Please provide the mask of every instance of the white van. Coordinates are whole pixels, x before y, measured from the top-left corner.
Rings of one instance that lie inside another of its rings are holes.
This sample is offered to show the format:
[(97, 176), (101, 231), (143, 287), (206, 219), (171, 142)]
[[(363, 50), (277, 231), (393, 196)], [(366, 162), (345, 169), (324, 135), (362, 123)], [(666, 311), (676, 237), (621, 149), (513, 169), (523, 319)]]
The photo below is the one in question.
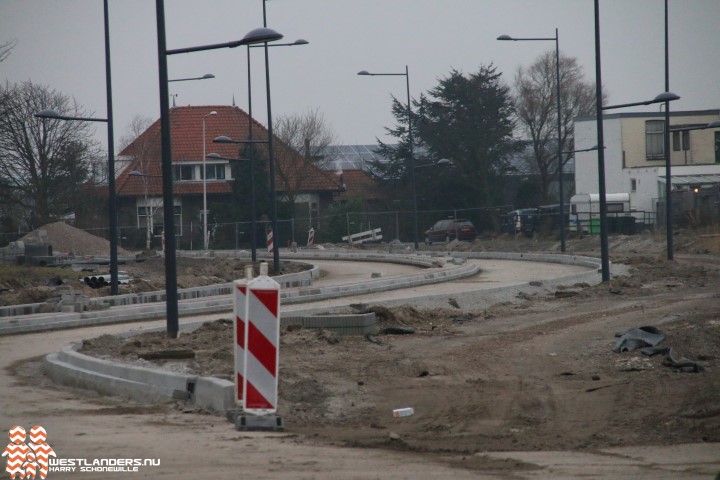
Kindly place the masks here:
[[(571, 197), (570, 202), (571, 207), (570, 211), (569, 230), (573, 231), (589, 233), (599, 233), (600, 205), (600, 195), (595, 193), (589, 194), (580, 193)], [(616, 217), (621, 216), (630, 216), (630, 193), (611, 193), (605, 195), (608, 216)]]

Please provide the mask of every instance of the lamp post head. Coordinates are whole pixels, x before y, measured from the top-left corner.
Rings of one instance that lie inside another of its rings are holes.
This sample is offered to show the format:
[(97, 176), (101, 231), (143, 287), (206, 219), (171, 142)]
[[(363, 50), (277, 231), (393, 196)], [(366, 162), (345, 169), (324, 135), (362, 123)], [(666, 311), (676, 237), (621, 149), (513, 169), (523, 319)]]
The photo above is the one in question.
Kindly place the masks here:
[(234, 142), (230, 137), (226, 136), (219, 136), (213, 139), (213, 143), (234, 143)]
[(356, 74), (358, 75), (362, 75), (366, 76), (371, 75), (368, 71), (364, 70), (361, 71)]
[(203, 79), (211, 79), (216, 77), (212, 74), (205, 74), (200, 78)]
[(651, 103), (660, 103), (677, 100), (681, 98), (681, 97), (671, 92), (663, 92), (655, 97)]
[(511, 36), (507, 35), (500, 35), (502, 36), (498, 36), (496, 40), (505, 41), (510, 41), (514, 40)]
[(291, 44), (294, 45), (304, 45), (309, 44), (309, 41), (308, 41), (304, 39), (298, 39)]
[(243, 45), (248, 45), (258, 43), (262, 43), (274, 41), (282, 39), (283, 35), (276, 31), (272, 29), (264, 27), (260, 27), (252, 30), (246, 34), (240, 42), (238, 46)]
[(46, 109), (41, 111), (34, 114), (34, 116), (38, 118), (57, 119), (61, 119), (64, 117), (55, 111), (50, 109)]
[(709, 122), (706, 128), (720, 128), (720, 120)]
[(222, 156), (217, 153), (210, 153), (205, 156), (209, 159), (222, 160), (223, 158)]
[(146, 176), (146, 175), (139, 171), (135, 170), (129, 172), (128, 175), (134, 177), (142, 177)]

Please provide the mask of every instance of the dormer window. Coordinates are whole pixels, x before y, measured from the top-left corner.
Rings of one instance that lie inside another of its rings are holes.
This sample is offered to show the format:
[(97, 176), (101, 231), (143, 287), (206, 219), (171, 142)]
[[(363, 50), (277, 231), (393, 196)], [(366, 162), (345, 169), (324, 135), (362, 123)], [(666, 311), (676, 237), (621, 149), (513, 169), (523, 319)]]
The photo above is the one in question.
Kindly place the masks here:
[(195, 169), (194, 165), (173, 165), (173, 181), (190, 181), (195, 180)]

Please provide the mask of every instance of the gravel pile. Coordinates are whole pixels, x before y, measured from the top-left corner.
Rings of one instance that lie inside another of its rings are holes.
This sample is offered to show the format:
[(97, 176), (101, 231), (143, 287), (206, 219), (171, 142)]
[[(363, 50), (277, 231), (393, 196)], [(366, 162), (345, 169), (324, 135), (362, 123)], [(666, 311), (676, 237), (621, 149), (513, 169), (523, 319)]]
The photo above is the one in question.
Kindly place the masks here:
[[(74, 227), (63, 222), (55, 222), (43, 226), (25, 235), (21, 240), (28, 244), (40, 244), (51, 245), (54, 254), (73, 254), (80, 257), (91, 256), (100, 256), (109, 257), (110, 253), (110, 242), (107, 240)], [(118, 247), (118, 256), (133, 256), (133, 253)]]

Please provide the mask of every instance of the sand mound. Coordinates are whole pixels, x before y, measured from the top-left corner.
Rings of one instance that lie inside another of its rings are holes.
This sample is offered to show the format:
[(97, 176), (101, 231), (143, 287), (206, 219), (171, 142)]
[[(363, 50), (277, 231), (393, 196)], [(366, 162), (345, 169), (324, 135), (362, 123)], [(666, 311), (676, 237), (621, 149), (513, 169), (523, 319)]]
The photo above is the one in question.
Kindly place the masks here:
[[(77, 256), (104, 256), (109, 257), (110, 253), (110, 242), (103, 238), (74, 227), (63, 222), (55, 222), (43, 226), (27, 234), (20, 239), (26, 243), (31, 244), (42, 244), (51, 245), (54, 254), (73, 254)], [(132, 256), (133, 253), (118, 247), (118, 255), (123, 256)]]

